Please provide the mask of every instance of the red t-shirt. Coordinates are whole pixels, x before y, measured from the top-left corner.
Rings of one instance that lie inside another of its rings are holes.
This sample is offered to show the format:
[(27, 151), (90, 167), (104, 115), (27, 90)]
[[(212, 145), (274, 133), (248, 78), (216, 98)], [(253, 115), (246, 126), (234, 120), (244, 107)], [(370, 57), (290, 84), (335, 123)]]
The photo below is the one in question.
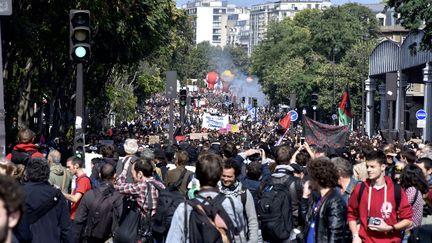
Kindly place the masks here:
[[(359, 235), (363, 242), (388, 243), (401, 242), (401, 236), (400, 232), (379, 232), (370, 230), (367, 226), (367, 215), (369, 188), (370, 182), (366, 180), (364, 189), (359, 206), (358, 201), (358, 196), (361, 184), (357, 185), (350, 197), (348, 205), (348, 221), (355, 221), (360, 217), (360, 226)], [(384, 221), (389, 225), (393, 225), (398, 222), (397, 217), (398, 216), (400, 220), (407, 219), (412, 220), (412, 210), (405, 192), (402, 188), (401, 191), (401, 199), (398, 214), (395, 211), (396, 204), (394, 194), (394, 185), (390, 177), (385, 177), (387, 188), (387, 202), (391, 203), (392, 207), (392, 210), (389, 217)], [(372, 188), (371, 204), (370, 209), (370, 217), (384, 218), (381, 209), (384, 202), (384, 187), (379, 189)]]
[[(84, 172), (82, 175), (76, 178), (76, 187), (72, 194), (73, 195), (79, 193), (83, 195), (88, 191), (91, 190), (91, 182), (89, 178), (89, 176), (88, 178)], [(70, 217), (73, 221), (74, 220), (76, 211), (77, 211), (80, 201), (76, 202), (77, 203), (72, 202), (71, 206)]]

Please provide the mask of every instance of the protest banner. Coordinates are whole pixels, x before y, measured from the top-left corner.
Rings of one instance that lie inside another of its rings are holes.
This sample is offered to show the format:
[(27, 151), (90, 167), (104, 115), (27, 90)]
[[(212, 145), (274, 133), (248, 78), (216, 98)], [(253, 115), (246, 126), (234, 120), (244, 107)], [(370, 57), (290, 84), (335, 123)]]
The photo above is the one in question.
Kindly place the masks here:
[(208, 133), (190, 133), (189, 135), (189, 139), (192, 140), (200, 140), (202, 139), (207, 140), (208, 138)]
[(229, 120), (228, 115), (222, 116), (212, 115), (208, 113), (204, 113), (203, 115), (203, 119), (202, 126), (204, 128), (212, 129), (216, 129), (218, 130), (222, 128), (226, 128), (227, 124), (229, 124)]

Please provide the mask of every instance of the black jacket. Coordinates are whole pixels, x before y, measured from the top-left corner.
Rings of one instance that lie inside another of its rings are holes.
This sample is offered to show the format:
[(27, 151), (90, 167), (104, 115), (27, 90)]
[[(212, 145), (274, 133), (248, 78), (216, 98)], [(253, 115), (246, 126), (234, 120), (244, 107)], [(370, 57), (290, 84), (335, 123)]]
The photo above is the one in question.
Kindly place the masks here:
[[(100, 187), (91, 190), (85, 193), (81, 200), (75, 216), (74, 227), (74, 234), (76, 242), (87, 242), (83, 240), (91, 237), (104, 240), (103, 243), (108, 239), (116, 226), (117, 221), (121, 214), (122, 200), (122, 195), (114, 189), (113, 185), (103, 182)], [(119, 215), (118, 215), (114, 212), (119, 212)]]
[[(331, 189), (328, 196), (324, 200), (316, 215), (315, 228), (315, 242), (318, 243), (340, 243), (345, 242), (345, 233), (347, 229), (347, 208), (341, 196), (337, 191), (338, 190)], [(305, 243), (306, 241), (310, 224), (313, 220), (313, 213), (314, 207), (312, 198), (310, 199), (302, 199), (300, 205), (300, 222), (304, 224), (304, 228), (303, 237)]]
[[(70, 219), (68, 205), (66, 200), (60, 191), (52, 186), (47, 182), (29, 182), (24, 185), (25, 197), (25, 211), (19, 223), (14, 231), (15, 235), (20, 242), (44, 243), (51, 242), (73, 242), (72, 227), (72, 223)], [(48, 207), (45, 205), (51, 205), (53, 200), (57, 201), (54, 207)]]

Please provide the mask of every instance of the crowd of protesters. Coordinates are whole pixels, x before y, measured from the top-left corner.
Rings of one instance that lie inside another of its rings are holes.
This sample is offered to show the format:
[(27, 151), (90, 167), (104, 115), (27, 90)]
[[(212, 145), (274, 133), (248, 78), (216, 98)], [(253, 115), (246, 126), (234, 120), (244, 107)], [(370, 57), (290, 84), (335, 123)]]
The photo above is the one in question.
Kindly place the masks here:
[[(0, 161), (0, 242), (308, 242), (432, 242), (432, 144), (409, 141), (402, 143), (387, 141), (378, 135), (368, 139), (352, 131), (345, 147), (335, 148), (310, 144), (300, 139), (301, 126), (294, 127), (281, 139), (284, 133), (277, 123), (285, 114), (275, 109), (260, 108), (257, 120), (249, 114), (245, 105), (224, 104), (225, 96), (206, 95), (206, 107), (190, 107), (182, 130), (178, 113), (175, 120), (176, 141), (168, 141), (169, 119), (168, 100), (160, 95), (153, 96), (140, 111), (139, 117), (135, 120), (96, 134), (87, 134), (87, 155), (92, 155), (91, 170), (85, 168), (85, 160), (52, 143), (47, 151), (40, 151), (34, 143), (35, 135), (29, 128), (20, 130), (17, 143), (12, 152)], [(203, 109), (214, 114), (229, 114), (230, 123), (241, 125), (238, 133), (212, 131), (201, 127)], [(207, 138), (191, 139), (190, 133), (205, 133)]]

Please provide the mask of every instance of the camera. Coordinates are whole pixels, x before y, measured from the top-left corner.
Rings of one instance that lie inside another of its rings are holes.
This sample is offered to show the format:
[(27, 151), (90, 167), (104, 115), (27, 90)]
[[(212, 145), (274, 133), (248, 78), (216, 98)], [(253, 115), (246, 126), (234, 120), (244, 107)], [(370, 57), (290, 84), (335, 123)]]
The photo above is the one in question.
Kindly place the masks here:
[(368, 225), (379, 225), (381, 224), (381, 220), (380, 218), (370, 217), (368, 219)]
[(305, 138), (303, 137), (301, 137), (300, 140), (300, 144), (303, 145), (304, 145)]

